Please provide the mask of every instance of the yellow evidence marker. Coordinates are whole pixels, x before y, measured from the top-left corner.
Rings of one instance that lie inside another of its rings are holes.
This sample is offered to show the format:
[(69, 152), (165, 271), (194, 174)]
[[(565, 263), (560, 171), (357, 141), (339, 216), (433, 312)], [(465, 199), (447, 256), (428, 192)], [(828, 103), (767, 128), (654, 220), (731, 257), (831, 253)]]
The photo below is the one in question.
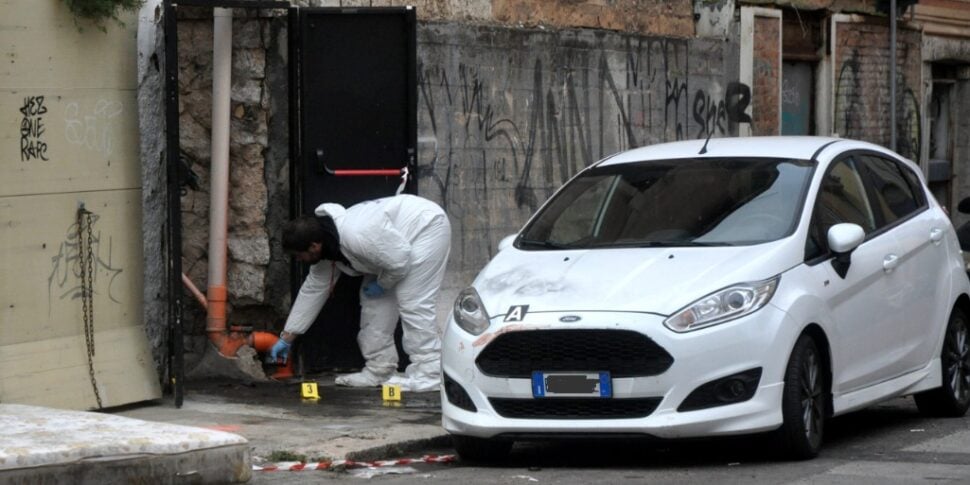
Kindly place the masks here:
[(317, 382), (303, 382), (301, 385), (301, 397), (304, 399), (320, 399), (318, 392)]
[(398, 384), (384, 384), (382, 387), (382, 396), (384, 401), (401, 401), (401, 386)]

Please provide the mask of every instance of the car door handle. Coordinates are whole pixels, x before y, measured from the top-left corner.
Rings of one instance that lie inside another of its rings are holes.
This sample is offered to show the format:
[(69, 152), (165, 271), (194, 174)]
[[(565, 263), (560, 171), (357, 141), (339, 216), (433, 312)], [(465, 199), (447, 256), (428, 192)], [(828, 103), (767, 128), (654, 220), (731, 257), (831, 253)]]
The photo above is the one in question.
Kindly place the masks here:
[(889, 254), (884, 257), (883, 264), (884, 272), (888, 273), (892, 272), (894, 268), (898, 265), (899, 259), (897, 255), (893, 254)]
[(930, 240), (935, 244), (940, 244), (943, 239), (944, 235), (943, 229), (935, 228), (930, 231)]

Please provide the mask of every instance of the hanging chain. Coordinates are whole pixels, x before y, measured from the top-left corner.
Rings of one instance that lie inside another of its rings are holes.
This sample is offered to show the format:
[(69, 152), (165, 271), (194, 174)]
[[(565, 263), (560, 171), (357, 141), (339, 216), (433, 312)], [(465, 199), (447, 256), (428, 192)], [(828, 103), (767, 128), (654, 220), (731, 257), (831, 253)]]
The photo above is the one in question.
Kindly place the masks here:
[(93, 361), (95, 353), (93, 306), (93, 256), (92, 213), (83, 207), (78, 208), (77, 215), (78, 249), (81, 283), (82, 306), (89, 373), (92, 386), (99, 410), (103, 407), (96, 380)]

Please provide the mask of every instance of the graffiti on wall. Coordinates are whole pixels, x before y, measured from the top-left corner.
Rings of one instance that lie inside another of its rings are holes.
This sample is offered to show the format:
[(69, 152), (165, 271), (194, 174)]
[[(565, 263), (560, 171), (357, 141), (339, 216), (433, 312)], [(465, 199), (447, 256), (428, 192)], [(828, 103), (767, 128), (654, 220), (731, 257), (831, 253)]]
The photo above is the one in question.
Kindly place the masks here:
[[(65, 231), (65, 237), (57, 249), (55, 255), (51, 257), (51, 265), (48, 280), (48, 294), (49, 310), (52, 306), (53, 300), (78, 299), (82, 297), (81, 278), (81, 261), (77, 222), (73, 222)], [(108, 278), (107, 285), (107, 296), (112, 302), (121, 303), (115, 295), (114, 283), (117, 278), (124, 270), (113, 263), (112, 237), (108, 237), (106, 243), (100, 231), (95, 228), (100, 217), (92, 213), (91, 220), (91, 245), (93, 273), (92, 280), (97, 294), (98, 282), (99, 278)]]
[[(609, 154), (639, 146), (691, 138), (699, 139), (736, 133), (738, 123), (750, 123), (751, 87), (713, 75), (691, 75), (689, 40), (627, 38), (625, 48), (610, 50), (602, 48), (565, 49), (552, 55), (542, 49), (487, 55), (476, 51), (476, 63), (464, 62), (465, 56), (449, 56), (426, 52), (418, 73), (420, 138), (422, 142), (419, 158), (421, 192), (441, 203), (457, 222), (459, 244), (471, 246), (454, 248), (459, 260), (471, 267), (480, 267), (480, 259), (492, 255), (491, 241), (514, 231), (564, 182), (586, 167)], [(720, 56), (703, 62), (724, 62)], [(465, 250), (473, 254), (466, 262)], [(452, 64), (438, 59), (453, 59)]]
[[(890, 117), (888, 76), (873, 78), (862, 73), (863, 68), (857, 48), (852, 49), (840, 68), (836, 82), (835, 105), (835, 130), (841, 137), (865, 140), (888, 146), (890, 139)], [(898, 96), (896, 121), (897, 139), (896, 147), (891, 147), (903, 156), (913, 159), (919, 159), (922, 136), (920, 106), (917, 96), (909, 86), (904, 71), (898, 71), (897, 90)]]
[(113, 132), (113, 120), (121, 114), (123, 110), (122, 103), (113, 100), (99, 99), (93, 109), (83, 110), (76, 101), (67, 104), (64, 111), (65, 135), (68, 143), (86, 148), (104, 155), (111, 155), (116, 143)]
[(24, 99), (23, 105), (19, 110), (22, 116), (20, 130), (20, 155), (21, 161), (40, 160), (48, 161), (47, 150), (48, 146), (43, 139), (45, 129), (43, 115), (47, 114), (47, 108), (44, 104), (45, 96), (29, 96)]

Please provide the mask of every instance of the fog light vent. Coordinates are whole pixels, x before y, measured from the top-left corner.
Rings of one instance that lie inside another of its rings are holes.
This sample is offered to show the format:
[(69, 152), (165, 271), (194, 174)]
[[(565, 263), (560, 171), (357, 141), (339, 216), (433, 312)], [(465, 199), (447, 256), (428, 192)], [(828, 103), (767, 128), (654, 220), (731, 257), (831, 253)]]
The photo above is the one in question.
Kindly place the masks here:
[(477, 408), (463, 387), (453, 380), (447, 373), (443, 373), (445, 394), (450, 403), (462, 409), (472, 412), (477, 412)]
[(711, 381), (702, 385), (691, 392), (678, 408), (679, 412), (698, 410), (746, 401), (753, 397), (759, 385), (762, 369), (759, 367)]

